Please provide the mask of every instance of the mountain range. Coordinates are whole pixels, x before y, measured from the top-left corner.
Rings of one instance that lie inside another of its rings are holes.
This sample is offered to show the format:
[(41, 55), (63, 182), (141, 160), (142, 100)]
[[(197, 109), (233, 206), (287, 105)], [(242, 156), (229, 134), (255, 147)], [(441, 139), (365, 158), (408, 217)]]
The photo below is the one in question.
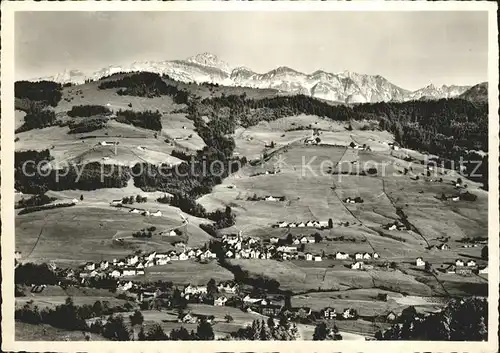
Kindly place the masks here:
[(135, 72), (146, 71), (167, 75), (174, 79), (182, 82), (209, 83), (230, 86), (250, 87), (264, 89), (274, 89), (284, 93), (303, 94), (326, 100), (347, 103), (359, 103), (387, 101), (398, 101), (449, 98), (459, 96), (468, 90), (471, 86), (444, 85), (440, 87), (429, 85), (415, 91), (411, 91), (401, 88), (379, 75), (369, 75), (346, 71), (338, 73), (330, 73), (320, 70), (308, 74), (283, 66), (261, 74), (244, 67), (232, 67), (211, 53), (204, 53), (196, 55), (185, 60), (154, 61), (135, 62), (128, 66), (110, 66), (93, 73), (84, 73), (78, 70), (67, 70), (54, 76), (41, 78), (36, 80), (50, 80), (61, 83), (69, 83), (81, 84), (88, 80), (96, 80), (120, 72)]

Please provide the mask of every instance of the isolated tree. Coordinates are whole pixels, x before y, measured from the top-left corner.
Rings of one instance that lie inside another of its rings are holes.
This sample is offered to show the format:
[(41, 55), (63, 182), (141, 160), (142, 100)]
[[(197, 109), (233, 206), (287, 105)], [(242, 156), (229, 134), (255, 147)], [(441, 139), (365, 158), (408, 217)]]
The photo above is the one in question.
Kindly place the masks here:
[(293, 235), (289, 232), (287, 235), (286, 242), (287, 240), (287, 244), (292, 244), (293, 242)]
[(138, 334), (138, 339), (139, 341), (143, 341), (147, 340), (147, 337), (145, 331), (144, 333), (144, 328), (142, 325)]
[(81, 201), (85, 200), (84, 199), (83, 193), (82, 195), (81, 193), (80, 200)]
[(207, 285), (207, 293), (208, 295), (213, 297), (216, 293), (217, 295), (218, 290), (216, 282), (212, 277), (208, 282)]
[(291, 301), (291, 296), (288, 294), (286, 294), (284, 298), (284, 307), (285, 309), (289, 309), (292, 308)]
[(123, 316), (119, 315), (118, 316), (114, 316), (110, 318), (106, 324), (103, 329), (103, 336), (112, 340), (121, 341), (129, 341), (131, 338), (130, 332), (124, 322)]
[(261, 326), (261, 321), (259, 320), (255, 320), (252, 322), (251, 331), (251, 335), (250, 339), (253, 340), (260, 340), (260, 335), (262, 327)]
[(459, 176), (459, 179), (458, 177), (456, 183), (460, 185), (462, 184), (462, 180)]
[(332, 218), (329, 218), (328, 222), (328, 226), (330, 229), (333, 228), (333, 222)]
[(323, 238), (317, 231), (314, 235), (314, 238), (316, 243), (320, 243), (323, 239)]
[(481, 255), (482, 259), (487, 260), (488, 260), (488, 245), (487, 245), (483, 247), (481, 251)]
[(326, 340), (327, 337), (329, 332), (327, 325), (323, 322), (319, 323), (321, 324), (316, 325), (313, 335), (313, 340), (315, 341), (319, 341)]
[(132, 326), (139, 326), (143, 324), (144, 320), (144, 318), (142, 314), (139, 310), (135, 310), (135, 312), (131, 315), (129, 317), (130, 321)]
[(234, 321), (233, 317), (231, 315), (227, 314), (224, 317), (224, 321), (225, 319), (226, 323), (230, 323)]
[(262, 319), (261, 323), (260, 340), (265, 341), (272, 340), (273, 338), (271, 330), (267, 324)]
[(215, 335), (214, 334), (213, 330), (212, 325), (205, 320), (202, 320), (198, 325), (196, 333), (196, 337), (200, 340), (214, 340)]
[(273, 315), (270, 315), (267, 321), (267, 326), (272, 330), (274, 330), (275, 324)]
[(159, 324), (156, 324), (152, 326), (152, 327), (148, 332), (146, 339), (149, 341), (162, 341), (170, 339)]

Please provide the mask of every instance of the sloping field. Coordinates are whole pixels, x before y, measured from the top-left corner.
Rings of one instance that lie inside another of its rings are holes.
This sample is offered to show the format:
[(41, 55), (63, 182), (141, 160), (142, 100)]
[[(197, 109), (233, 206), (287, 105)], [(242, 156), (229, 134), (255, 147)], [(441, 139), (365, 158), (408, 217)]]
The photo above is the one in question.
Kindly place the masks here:
[[(43, 262), (53, 260), (57, 263), (62, 263), (70, 265), (79, 265), (86, 261), (98, 261), (102, 259), (111, 260), (116, 257), (122, 257), (139, 250), (146, 252), (154, 250), (159, 251), (173, 249), (167, 238), (136, 239), (120, 243), (113, 240), (114, 235), (120, 231), (136, 231), (153, 225), (160, 229), (171, 229), (180, 225), (182, 220), (179, 215), (178, 210), (167, 205), (158, 204), (156, 208), (163, 211), (163, 217), (147, 217), (137, 214), (130, 214), (126, 209), (110, 208), (107, 204), (85, 200), (72, 207), (41, 211), (16, 216), (16, 250), (21, 251), (24, 260)], [(189, 246), (200, 246), (207, 242), (211, 237), (196, 226), (200, 223), (195, 217), (187, 216), (190, 222), (188, 226)]]
[(182, 287), (187, 284), (198, 285), (206, 285), (210, 279), (214, 279), (217, 283), (220, 282), (234, 279), (233, 274), (226, 269), (218, 265), (214, 260), (207, 263), (202, 263), (190, 260), (184, 261), (172, 261), (169, 265), (156, 266), (145, 269), (145, 276), (130, 277), (134, 280), (157, 281), (170, 281)]
[[(108, 89), (102, 90), (98, 89), (99, 82), (92, 82), (74, 87), (68, 87), (64, 88), (62, 98), (58, 105), (55, 109), (56, 113), (69, 111), (73, 106), (80, 105), (101, 105), (105, 106), (109, 103), (109, 108), (115, 111), (120, 109), (124, 110), (131, 109), (138, 111), (150, 110), (154, 111), (158, 110), (162, 113), (171, 111), (183, 107), (183, 105), (178, 105), (174, 103), (171, 97), (166, 96), (151, 98), (132, 96), (121, 96), (116, 93), (117, 89)], [(68, 103), (65, 98), (72, 99)], [(132, 107), (127, 106), (131, 103)]]
[(269, 278), (277, 280), (280, 284), (280, 289), (285, 290), (290, 290), (296, 293), (318, 290), (330, 290), (334, 291), (351, 289), (372, 288), (385, 288), (394, 292), (405, 292), (411, 294), (428, 296), (432, 294), (431, 288), (417, 281), (411, 276), (405, 275), (398, 271), (358, 271), (347, 269), (340, 265), (333, 268), (313, 267), (303, 267), (291, 261), (259, 260), (231, 259), (230, 263), (234, 265), (239, 265), (244, 270), (248, 271), (251, 276), (263, 275)]
[[(16, 321), (15, 324), (15, 340), (22, 341), (86, 341), (84, 334), (80, 331), (71, 331), (55, 328), (49, 325), (34, 325)], [(107, 341), (107, 339), (97, 334), (91, 333), (91, 341)]]

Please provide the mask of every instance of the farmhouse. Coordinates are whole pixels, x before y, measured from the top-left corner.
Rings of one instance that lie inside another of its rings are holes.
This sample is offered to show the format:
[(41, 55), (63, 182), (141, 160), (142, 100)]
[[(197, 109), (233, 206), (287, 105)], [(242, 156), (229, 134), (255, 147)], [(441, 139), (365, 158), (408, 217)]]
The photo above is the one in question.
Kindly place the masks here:
[(118, 278), (122, 276), (122, 271), (121, 271), (117, 269), (114, 270), (108, 275), (113, 278)]
[(386, 316), (385, 318), (386, 322), (393, 322), (397, 319), (397, 315), (392, 311), (390, 311)]
[(380, 258), (379, 254), (375, 252), (374, 254), (373, 252), (373, 259), (379, 259)]
[(422, 258), (423, 257), (418, 257), (416, 260), (415, 265), (418, 267), (424, 267), (426, 263)]
[(126, 261), (127, 265), (131, 265), (131, 266), (136, 264), (139, 260), (138, 256), (136, 255), (130, 255), (126, 257)]
[(216, 254), (207, 249), (206, 251), (199, 255), (207, 259), (212, 259), (216, 258)]
[(129, 290), (133, 287), (133, 283), (130, 281), (126, 282), (119, 282), (117, 289), (121, 291), (125, 291)]
[(279, 222), (278, 225), (279, 228), (284, 228), (288, 227), (288, 223), (283, 221), (284, 222)]
[(185, 295), (188, 294), (206, 294), (207, 292), (207, 287), (205, 286), (194, 286), (189, 284), (184, 288), (183, 292)]
[(363, 258), (363, 254), (358, 252), (359, 253), (355, 253), (354, 256), (354, 258), (357, 260), (359, 260)]
[(228, 299), (224, 296), (222, 296), (218, 297), (219, 298), (214, 299), (214, 304), (212, 305), (217, 306), (224, 306)]
[(270, 243), (274, 244), (278, 243), (280, 239), (276, 237), (272, 237), (270, 240)]
[(344, 260), (349, 259), (349, 254), (341, 252), (337, 252), (335, 255), (335, 258), (339, 260)]
[(128, 212), (136, 214), (143, 212), (142, 211), (136, 208), (133, 209)]
[(307, 225), (303, 222), (301, 222), (297, 224), (297, 227), (304, 227)]
[(463, 262), (461, 259), (457, 259), (455, 262), (455, 264), (457, 267), (461, 267), (465, 266), (464, 260)]
[(271, 196), (266, 196), (264, 199), (267, 201), (279, 201), (279, 199), (270, 195)]
[(478, 273), (481, 274), (488, 274), (488, 266), (485, 267), (481, 269), (479, 269)]
[(371, 255), (369, 253), (365, 252), (362, 257), (364, 260), (367, 260), (371, 259)]
[(314, 255), (314, 261), (318, 261), (316, 262), (322, 261), (322, 257), (319, 255)]
[(326, 308), (321, 310), (321, 315), (322, 315), (324, 319), (329, 320), (335, 319), (337, 315), (335, 308), (328, 307)]
[(155, 212), (150, 214), (153, 216), (158, 217), (162, 216), (162, 212), (159, 210), (158, 210)]
[(475, 261), (473, 260), (469, 260), (467, 263), (467, 267), (476, 267), (477, 265)]
[(229, 281), (231, 282), (223, 282), (218, 285), (218, 290), (221, 291), (228, 293), (236, 293), (239, 287), (237, 283), (233, 282)]
[(263, 301), (262, 300), (261, 298), (252, 298), (248, 295), (246, 295), (243, 299), (243, 303), (247, 303), (252, 304), (259, 302)]
[(180, 253), (178, 258), (180, 261), (184, 261), (189, 259), (189, 256), (184, 252), (182, 252), (181, 255)]
[(137, 274), (137, 272), (135, 268), (126, 268), (124, 269), (123, 270), (123, 276), (133, 276)]
[(121, 199), (119, 200), (112, 200), (110, 204), (110, 205), (115, 206), (120, 206), (122, 205), (122, 201)]
[(443, 244), (440, 244), (437, 248), (440, 250), (449, 250), (449, 246), (445, 243), (441, 243)]
[(313, 259), (313, 255), (310, 253), (306, 253), (305, 256), (306, 261), (312, 261)]
[(357, 262), (356, 262), (352, 264), (351, 265), (351, 269), (356, 270), (362, 270), (364, 267), (364, 263), (359, 261)]
[(106, 270), (109, 266), (109, 262), (107, 261), (101, 261), (100, 264), (100, 269), (102, 270)]
[(196, 317), (193, 316), (189, 313), (184, 313), (182, 314), (181, 314), (178, 320), (178, 322), (183, 323), (188, 323), (195, 324), (197, 321)]
[(170, 257), (167, 256), (167, 257), (158, 258), (154, 261), (156, 261), (156, 265), (158, 265), (159, 266), (168, 264), (170, 261)]
[(343, 319), (355, 319), (357, 318), (357, 314), (356, 310), (349, 308), (347, 310), (346, 308), (342, 314)]
[(464, 275), (468, 275), (472, 274), (472, 269), (469, 267), (458, 267), (456, 271), (457, 274)]
[(260, 311), (262, 315), (271, 316), (275, 316), (279, 315), (282, 310), (283, 307), (281, 305), (268, 303), (266, 305), (262, 305), (260, 309)]
[(95, 263), (89, 262), (85, 264), (85, 270), (90, 271), (95, 270), (96, 266), (95, 267)]

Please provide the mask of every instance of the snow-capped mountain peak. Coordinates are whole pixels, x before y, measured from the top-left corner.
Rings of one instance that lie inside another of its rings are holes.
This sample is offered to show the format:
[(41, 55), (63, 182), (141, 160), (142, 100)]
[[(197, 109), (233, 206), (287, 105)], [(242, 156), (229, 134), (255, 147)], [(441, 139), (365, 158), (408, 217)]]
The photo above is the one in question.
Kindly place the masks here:
[(209, 67), (219, 69), (229, 74), (232, 70), (230, 66), (225, 62), (220, 59), (215, 55), (207, 52), (195, 55), (191, 57), (186, 60), (187, 62), (197, 64), (201, 66)]
[(91, 74), (87, 75), (77, 70), (67, 70), (62, 73), (46, 79), (62, 83), (70, 82), (81, 84), (87, 79), (96, 80), (120, 72), (137, 72), (146, 71), (161, 74), (165, 74), (178, 81), (202, 83), (206, 82), (228, 86), (249, 87), (259, 89), (274, 89), (280, 92), (285, 92), (295, 94), (303, 94), (322, 99), (347, 103), (358, 103), (388, 101), (396, 101), (449, 98), (458, 96), (466, 91), (471, 86), (458, 86), (454, 85), (437, 87), (432, 84), (412, 92), (398, 87), (380, 75), (369, 75), (345, 70), (341, 72), (331, 73), (319, 69), (310, 74), (303, 73), (286, 66), (280, 66), (261, 75), (246, 67), (233, 68), (213, 54), (209, 53), (202, 53), (183, 60), (135, 62), (126, 66), (109, 66)]

